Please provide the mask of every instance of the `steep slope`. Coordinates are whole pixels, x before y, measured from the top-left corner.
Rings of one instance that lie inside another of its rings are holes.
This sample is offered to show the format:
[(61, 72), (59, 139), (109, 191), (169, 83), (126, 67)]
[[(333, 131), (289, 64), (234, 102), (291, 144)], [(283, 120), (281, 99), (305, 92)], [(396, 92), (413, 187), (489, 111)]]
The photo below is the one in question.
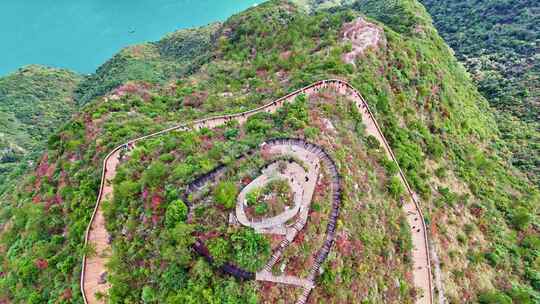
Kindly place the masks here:
[(7, 181), (7, 176), (15, 170), (21, 164), (26, 167), (26, 160), (30, 160), (42, 151), (43, 144), (47, 138), (55, 129), (69, 118), (76, 108), (72, 93), (83, 77), (69, 71), (34, 65), (22, 68), (7, 76), (0, 78), (0, 130), (0, 179), (0, 184), (4, 185)]
[[(131, 81), (103, 98), (94, 99), (49, 141), (49, 146), (33, 174), (29, 174), (14, 191), (3, 197), (0, 278), (0, 298), (17, 303), (82, 302), (79, 283), (83, 252), (91, 256), (94, 248), (82, 248), (84, 233), (96, 201), (103, 158), (116, 146), (133, 138), (201, 117), (250, 110), (320, 79), (343, 78), (357, 88), (370, 105), (411, 187), (417, 192), (429, 229), (432, 251), (438, 258), (433, 265), (437, 297), (445, 297), (451, 303), (482, 301), (538, 301), (539, 274), (538, 253), (538, 191), (500, 155), (497, 145), (499, 131), (487, 104), (430, 23), (430, 18), (416, 1), (363, 1), (353, 8), (334, 7), (332, 13), (322, 10), (309, 15), (289, 2), (272, 1), (238, 14), (220, 26), (212, 40), (209, 61), (192, 74), (161, 86)], [(269, 239), (246, 228), (230, 226), (228, 209), (241, 185), (251, 182), (265, 163), (265, 153), (246, 154), (263, 142), (277, 137), (300, 137), (328, 150), (343, 180), (342, 207), (336, 227), (336, 239), (309, 300), (314, 302), (414, 303), (419, 296), (413, 285), (411, 230), (399, 203), (404, 191), (394, 177), (397, 168), (387, 159), (377, 141), (366, 135), (364, 123), (348, 99), (324, 90), (306, 99), (300, 98), (274, 114), (261, 113), (250, 118), (241, 126), (232, 123), (215, 130), (177, 131), (139, 143), (118, 164), (112, 197), (104, 202), (106, 226), (113, 250), (104, 280), (112, 285), (108, 295), (113, 302), (201, 303), (222, 301), (246, 303), (287, 301), (298, 297), (300, 290), (276, 284), (238, 281), (219, 272), (219, 266), (229, 261), (247, 269), (258, 269), (269, 250), (280, 239)], [(272, 272), (305, 275), (313, 261), (313, 252), (323, 244), (324, 229), (330, 217), (331, 193), (324, 190), (331, 180), (323, 173), (310, 213), (310, 222)], [(371, 31), (379, 27), (384, 35), (348, 65), (342, 58), (355, 50), (355, 43), (342, 37), (352, 21), (366, 13)], [(226, 179), (189, 195), (189, 184), (224, 165)], [(189, 249), (197, 237), (205, 240), (217, 266)], [(191, 199), (201, 204), (189, 218), (185, 206)]]
[[(531, 0), (505, 1), (492, 0), (488, 1), (462, 0), (441, 1), (437, 0), (422, 0), (433, 17), (435, 24), (445, 41), (454, 49), (459, 60), (464, 63), (482, 93), (494, 108), (498, 110), (497, 117), (511, 153), (510, 160), (540, 186), (540, 146), (538, 142), (540, 135), (540, 56), (539, 52), (540, 34), (540, 2)], [(519, 118), (523, 122), (516, 122), (512, 116)]]

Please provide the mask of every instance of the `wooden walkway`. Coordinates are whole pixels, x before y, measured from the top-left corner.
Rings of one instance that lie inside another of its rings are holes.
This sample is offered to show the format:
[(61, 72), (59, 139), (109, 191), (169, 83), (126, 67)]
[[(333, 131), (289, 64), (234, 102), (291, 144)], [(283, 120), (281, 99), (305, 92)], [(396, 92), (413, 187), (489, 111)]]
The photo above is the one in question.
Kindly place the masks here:
[(265, 281), (301, 287), (308, 288), (310, 289), (314, 287), (314, 283), (311, 281), (306, 279), (302, 279), (296, 276), (291, 276), (285, 275), (279, 276), (275, 276), (271, 273), (266, 271), (261, 271), (256, 274), (256, 280), (261, 281)]
[[(309, 170), (306, 172), (304, 168), (297, 163), (287, 163), (284, 172), (279, 172), (278, 163), (274, 163), (263, 170), (262, 174), (250, 182), (247, 186), (242, 189), (237, 198), (236, 208), (235, 212), (238, 222), (245, 226), (254, 228), (258, 233), (281, 234), (286, 234), (285, 223), (292, 218), (302, 210), (308, 209), (311, 201), (312, 194), (315, 188), (316, 178), (319, 172), (313, 167), (313, 171)], [(268, 217), (257, 221), (253, 221), (248, 218), (244, 209), (246, 205), (247, 194), (254, 189), (261, 187), (270, 182), (277, 179), (285, 180), (290, 186), (293, 193), (293, 198), (294, 206), (285, 210), (281, 213), (272, 217)], [(310, 177), (305, 183), (304, 178), (309, 175)]]
[[(302, 296), (297, 300), (296, 304), (304, 304), (315, 284), (315, 279), (323, 262), (327, 256), (335, 238), (335, 229), (341, 203), (340, 191), (341, 187), (339, 174), (334, 162), (322, 147), (310, 143), (302, 139), (292, 138), (279, 138), (267, 141), (261, 144), (259, 148), (276, 157), (285, 156), (292, 156), (300, 161), (307, 170), (295, 162), (289, 163), (284, 172), (277, 172), (277, 163), (273, 162), (264, 166), (261, 170), (261, 175), (254, 180), (242, 190), (238, 197), (236, 214), (238, 221), (246, 226), (250, 226), (262, 233), (279, 234), (285, 234), (285, 237), (274, 252), (264, 267), (258, 273), (252, 273), (229, 263), (227, 268), (219, 267), (223, 272), (231, 275), (241, 280), (252, 280), (265, 281), (302, 287), (303, 291)], [(279, 260), (285, 250), (307, 223), (311, 202), (321, 165), (326, 166), (331, 175), (332, 181), (330, 189), (333, 193), (334, 200), (323, 246), (316, 254), (317, 260), (312, 267), (309, 277), (305, 278), (288, 275), (272, 275), (272, 268)], [(238, 212), (245, 200), (245, 194), (255, 187), (259, 187), (276, 176), (281, 176), (292, 183), (297, 201), (301, 201), (293, 216), (299, 214), (294, 224), (288, 226), (279, 216), (266, 221), (261, 221), (259, 226), (254, 226), (245, 216), (242, 212)], [(216, 183), (225, 172), (227, 166), (219, 165), (209, 172), (197, 178), (187, 186), (185, 197), (189, 210), (188, 215), (192, 212), (194, 205), (189, 199), (190, 193), (205, 188), (211, 183)], [(194, 250), (204, 257), (209, 263), (213, 263), (214, 259), (208, 251), (202, 240), (197, 240)], [(252, 155), (254, 150), (249, 150), (246, 155)], [(243, 158), (243, 155), (236, 158)]]
[[(267, 141), (262, 145), (269, 146), (269, 152), (286, 153), (290, 153), (299, 158), (306, 164), (311, 167), (309, 171), (313, 173), (310, 177), (315, 182), (317, 178), (316, 174), (319, 170), (319, 164), (324, 165), (330, 173), (330, 177), (332, 181), (329, 189), (332, 193), (332, 203), (330, 215), (325, 234), (325, 239), (321, 248), (317, 251), (315, 261), (311, 269), (307, 278), (300, 278), (288, 275), (274, 276), (271, 273), (272, 267), (278, 262), (287, 246), (294, 240), (296, 236), (304, 227), (307, 222), (309, 208), (304, 209), (296, 222), (292, 226), (286, 237), (280, 244), (262, 270), (256, 274), (256, 279), (262, 281), (267, 280), (274, 282), (285, 284), (303, 286), (303, 295), (297, 300), (296, 304), (305, 304), (315, 284), (316, 277), (319, 273), (321, 265), (326, 259), (335, 239), (335, 229), (339, 215), (339, 209), (341, 205), (341, 180), (336, 166), (333, 160), (323, 148), (298, 138), (282, 138)], [(308, 202), (308, 207), (311, 202), (313, 192), (311, 191), (306, 199)]]

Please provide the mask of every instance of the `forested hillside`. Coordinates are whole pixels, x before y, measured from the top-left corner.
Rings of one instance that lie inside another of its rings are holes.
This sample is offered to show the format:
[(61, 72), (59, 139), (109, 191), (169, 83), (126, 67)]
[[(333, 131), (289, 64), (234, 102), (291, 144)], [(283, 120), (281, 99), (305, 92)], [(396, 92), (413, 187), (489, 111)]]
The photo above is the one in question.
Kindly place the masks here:
[(497, 111), (497, 119), (509, 148), (512, 153), (509, 157), (512, 162), (530, 176), (540, 186), (540, 44), (540, 2), (533, 0), (421, 0), (430, 13), (438, 30), (447, 43), (454, 49), (459, 60), (463, 62), (472, 76), (480, 91)]
[(122, 84), (132, 80), (151, 83), (151, 84), (160, 83), (172, 78), (181, 76), (191, 72), (207, 59), (212, 36), (220, 24), (214, 24), (202, 28), (177, 31), (166, 36), (160, 41), (131, 46), (124, 49), (100, 67), (96, 72), (85, 79), (76, 90), (75, 98), (80, 105), (84, 105), (96, 97), (104, 95)]
[(22, 68), (7, 76), (0, 78), (0, 189), (0, 193), (10, 174), (19, 174), (27, 168), (27, 162), (31, 162), (39, 154), (43, 151), (43, 144), (51, 133), (66, 121), (77, 108), (73, 96), (73, 92), (81, 80), (81, 76), (66, 70), (54, 69), (35, 65)]
[(442, 36), (455, 51), (458, 58), (465, 64), (477, 83), (481, 92), (495, 107), (509, 112), (528, 121), (537, 121), (540, 113), (540, 55), (538, 51), (540, 40), (540, 2), (532, 0), (492, 0), (488, 1), (470, 0), (453, 0), (449, 1), (431, 0), (423, 0)]
[[(233, 16), (223, 23), (202, 29), (200, 39), (208, 44), (182, 60), (176, 53), (192, 49), (189, 38), (162, 49), (158, 44), (132, 47), (114, 58), (136, 63), (133, 71), (110, 61), (85, 89), (84, 108), (48, 140), (48, 144), (36, 167), (1, 197), (0, 209), (0, 302), (23, 303), (81, 303), (80, 282), (82, 255), (94, 253), (94, 248), (84, 248), (84, 234), (95, 204), (100, 181), (102, 160), (110, 150), (132, 138), (202, 117), (248, 110), (272, 101), (296, 89), (322, 79), (338, 78), (346, 80), (359, 90), (372, 109), (414, 191), (418, 193), (429, 230), (430, 246), (438, 258), (433, 260), (436, 296), (452, 303), (538, 303), (540, 299), (540, 223), (538, 218), (540, 193), (528, 179), (510, 163), (495, 118), (487, 102), (432, 25), (430, 16), (416, 0), (362, 0), (353, 5), (307, 11), (290, 2), (273, 0)], [(325, 148), (333, 159), (343, 180), (342, 208), (336, 228), (336, 241), (312, 292), (310, 303), (414, 303), (419, 296), (412, 283), (411, 230), (400, 207), (403, 190), (395, 178), (398, 169), (388, 160), (376, 140), (366, 135), (364, 123), (349, 100), (326, 90), (311, 98), (299, 98), (274, 114), (261, 113), (249, 118), (243, 126), (232, 122), (220, 128), (178, 131), (137, 144), (131, 154), (119, 161), (113, 196), (105, 205), (106, 228), (111, 235), (112, 256), (105, 279), (112, 284), (108, 297), (114, 303), (284, 303), (298, 295), (297, 289), (251, 281), (239, 281), (217, 271), (226, 260), (255, 270), (276, 240), (229, 224), (228, 215), (237, 192), (266, 165), (263, 153), (247, 154), (264, 141), (278, 137), (299, 137)], [(330, 211), (330, 194), (318, 189), (310, 215), (310, 222), (285, 256), (287, 264), (274, 272), (305, 274), (305, 266), (313, 263), (312, 251), (319, 246)], [(355, 54), (352, 42), (342, 39), (348, 23), (360, 17), (382, 33), (371, 47)], [(188, 195), (188, 184), (221, 166), (229, 166), (228, 180)], [(152, 58), (173, 52), (169, 60), (179, 63), (163, 76), (154, 78)], [(205, 239), (215, 259), (213, 265), (190, 249), (197, 237)], [(269, 212), (257, 198), (252, 199), (255, 216)], [(201, 204), (188, 220), (186, 202), (193, 199)], [(115, 71), (119, 71), (120, 82), (129, 80), (102, 97), (107, 90), (116, 86)], [(349, 64), (344, 59), (352, 51), (355, 55)], [(322, 173), (321, 184), (329, 183)], [(133, 77), (130, 71), (142, 72)]]
[(63, 126), (69, 117), (94, 98), (102, 96), (130, 80), (146, 82), (150, 85), (164, 82), (169, 79), (189, 73), (207, 59), (211, 37), (218, 25), (216, 24), (199, 29), (181, 30), (169, 34), (160, 41), (127, 47), (101, 66), (94, 74), (82, 76), (70, 71), (50, 68), (36, 65), (23, 68), (10, 75), (0, 78), (0, 139), (0, 194), (4, 191), (6, 186), (27, 170), (29, 164), (34, 164), (46, 145), (47, 138), (56, 130)]

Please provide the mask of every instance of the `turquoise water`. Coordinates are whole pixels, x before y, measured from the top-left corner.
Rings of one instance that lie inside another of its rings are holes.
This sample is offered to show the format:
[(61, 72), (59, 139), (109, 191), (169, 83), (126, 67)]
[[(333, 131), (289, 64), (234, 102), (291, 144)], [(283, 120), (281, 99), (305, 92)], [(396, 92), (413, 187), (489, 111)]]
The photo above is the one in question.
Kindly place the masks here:
[(1, 0), (0, 5), (0, 75), (4, 75), (24, 65), (31, 64), (40, 64), (71, 69), (81, 73), (92, 73), (100, 65), (125, 46), (146, 41), (155, 41), (167, 33), (177, 29), (198, 26), (225, 19), (229, 16), (262, 1), (262, 0), (107, 0)]

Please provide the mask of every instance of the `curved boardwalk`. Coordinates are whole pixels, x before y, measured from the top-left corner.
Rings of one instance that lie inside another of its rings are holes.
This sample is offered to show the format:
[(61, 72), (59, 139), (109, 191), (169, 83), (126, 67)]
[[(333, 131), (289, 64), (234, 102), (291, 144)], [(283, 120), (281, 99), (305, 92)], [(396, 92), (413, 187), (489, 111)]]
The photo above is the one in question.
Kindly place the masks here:
[[(322, 246), (316, 253), (314, 263), (310, 270), (307, 278), (303, 279), (293, 276), (275, 276), (271, 274), (271, 269), (280, 258), (284, 250), (302, 229), (306, 225), (309, 210), (307, 208), (303, 210), (297, 222), (292, 226), (292, 230), (280, 244), (263, 270), (256, 274), (256, 279), (262, 281), (269, 281), (279, 283), (299, 286), (303, 287), (303, 293), (297, 300), (297, 304), (305, 304), (314, 286), (316, 277), (320, 272), (320, 267), (327, 257), (334, 242), (335, 236), (335, 230), (339, 214), (339, 209), (341, 205), (341, 178), (337, 168), (333, 160), (325, 150), (321, 147), (301, 139), (289, 138), (268, 140), (266, 144), (278, 151), (286, 151), (290, 149), (297, 156), (302, 157), (307, 160), (317, 160), (313, 164), (317, 168), (319, 163), (325, 166), (329, 172), (331, 183), (330, 187), (332, 191), (332, 202), (330, 214), (325, 234), (325, 239)], [(311, 202), (312, 191), (307, 199)], [(312, 176), (313, 183), (317, 177)], [(311, 171), (318, 172), (314, 167)]]
[[(296, 215), (299, 211), (302, 205), (303, 197), (303, 187), (305, 183), (302, 180), (307, 173), (301, 166), (294, 162), (292, 163), (287, 163), (283, 173), (280, 172), (277, 163), (272, 164), (267, 168), (263, 170), (263, 174), (252, 181), (245, 187), (241, 191), (238, 196), (235, 212), (237, 220), (243, 225), (254, 228), (257, 231), (264, 233), (265, 230), (275, 227), (283, 227), (285, 223)], [(248, 193), (269, 183), (277, 180), (283, 180), (292, 188), (294, 206), (284, 210), (279, 214), (268, 218), (263, 218), (259, 220), (251, 220), (246, 213), (245, 210)], [(313, 186), (314, 189), (314, 181)]]
[[(110, 286), (102, 281), (105, 270), (105, 264), (110, 247), (101, 209), (101, 203), (112, 190), (106, 183), (115, 176), (119, 150), (128, 145), (132, 145), (139, 141), (173, 131), (180, 130), (208, 128), (219, 126), (231, 120), (236, 120), (241, 124), (245, 122), (249, 116), (262, 112), (273, 113), (286, 102), (293, 102), (296, 97), (301, 94), (311, 95), (316, 94), (323, 89), (331, 89), (342, 95), (355, 101), (359, 109), (368, 134), (374, 136), (381, 142), (386, 154), (399, 166), (393, 153), (371, 111), (359, 92), (348, 83), (337, 79), (319, 81), (289, 94), (279, 99), (252, 110), (236, 114), (216, 116), (179, 125), (151, 134), (137, 138), (117, 147), (106, 156), (104, 160), (100, 189), (98, 195), (98, 199), (85, 235), (85, 245), (90, 245), (96, 248), (97, 254), (92, 257), (83, 257), (83, 261), (81, 277), (81, 290), (85, 304), (103, 303), (93, 295), (97, 290), (105, 294)], [(430, 267), (430, 261), (427, 234), (424, 220), (416, 193), (413, 192), (400, 167), (399, 176), (408, 193), (408, 199), (404, 200), (403, 209), (406, 214), (409, 225), (414, 228), (412, 235), (413, 251), (412, 257), (414, 286), (420, 290), (421, 296), (417, 299), (416, 304), (433, 304), (432, 281)], [(327, 255), (330, 247), (319, 250), (318, 257)], [(310, 291), (305, 289), (302, 298), (307, 299)], [(311, 275), (317, 275), (313, 271)]]
[[(277, 141), (270, 141), (262, 144), (260, 149), (273, 156), (292, 156), (300, 160), (302, 164), (292, 161), (288, 162), (283, 172), (279, 172), (278, 163), (274, 162), (265, 167), (261, 172), (260, 176), (253, 180), (246, 186), (242, 189), (237, 198), (236, 215), (237, 220), (243, 225), (251, 227), (261, 233), (280, 234), (285, 235), (296, 232), (291, 231), (292, 227), (287, 227), (286, 222), (298, 214), (300, 223), (303, 226), (307, 220), (309, 209), (319, 174), (319, 165), (320, 161), (317, 155), (302, 146), (296, 145), (286, 142), (277, 144)], [(284, 211), (280, 214), (270, 218), (264, 218), (259, 221), (253, 222), (249, 221), (244, 211), (246, 196), (252, 189), (260, 187), (274, 179), (282, 179), (288, 182), (294, 195), (294, 207)]]
[[(297, 186), (295, 189), (299, 207), (293, 215), (299, 215), (294, 224), (284, 226), (284, 222), (270, 220), (270, 225), (262, 227), (253, 227), (261, 233), (280, 234), (285, 234), (285, 238), (280, 243), (264, 267), (256, 273), (249, 272), (231, 263), (218, 267), (222, 272), (233, 276), (241, 280), (250, 280), (265, 281), (302, 287), (304, 291), (297, 301), (296, 304), (304, 304), (315, 285), (315, 279), (319, 272), (321, 265), (326, 259), (335, 239), (335, 231), (341, 203), (341, 180), (336, 165), (323, 148), (302, 139), (290, 138), (279, 138), (266, 141), (259, 147), (275, 157), (291, 155), (301, 160), (307, 169), (307, 171), (296, 162), (288, 164), (295, 168), (289, 175), (283, 176)], [(325, 235), (325, 240), (322, 246), (316, 253), (314, 263), (306, 279), (291, 275), (273, 275), (271, 271), (273, 266), (277, 263), (286, 249), (304, 227), (307, 222), (312, 197), (319, 174), (319, 169), (322, 164), (328, 169), (332, 181), (330, 188), (333, 197), (330, 215)], [(209, 172), (197, 178), (187, 186), (185, 201), (188, 206), (190, 215), (194, 205), (189, 199), (189, 194), (212, 183), (216, 183), (226, 167), (220, 165)], [(259, 182), (266, 181), (274, 175), (277, 164), (275, 161), (264, 166), (259, 177), (246, 186), (238, 196), (238, 205), (243, 204), (244, 198), (242, 192), (247, 193), (251, 188), (259, 186)], [(214, 260), (203, 241), (198, 239), (193, 247), (196, 252), (202, 256), (211, 264)], [(237, 219), (246, 226), (253, 226), (246, 220)], [(255, 150), (249, 150), (246, 154), (251, 155)], [(294, 176), (293, 172), (299, 174)]]

